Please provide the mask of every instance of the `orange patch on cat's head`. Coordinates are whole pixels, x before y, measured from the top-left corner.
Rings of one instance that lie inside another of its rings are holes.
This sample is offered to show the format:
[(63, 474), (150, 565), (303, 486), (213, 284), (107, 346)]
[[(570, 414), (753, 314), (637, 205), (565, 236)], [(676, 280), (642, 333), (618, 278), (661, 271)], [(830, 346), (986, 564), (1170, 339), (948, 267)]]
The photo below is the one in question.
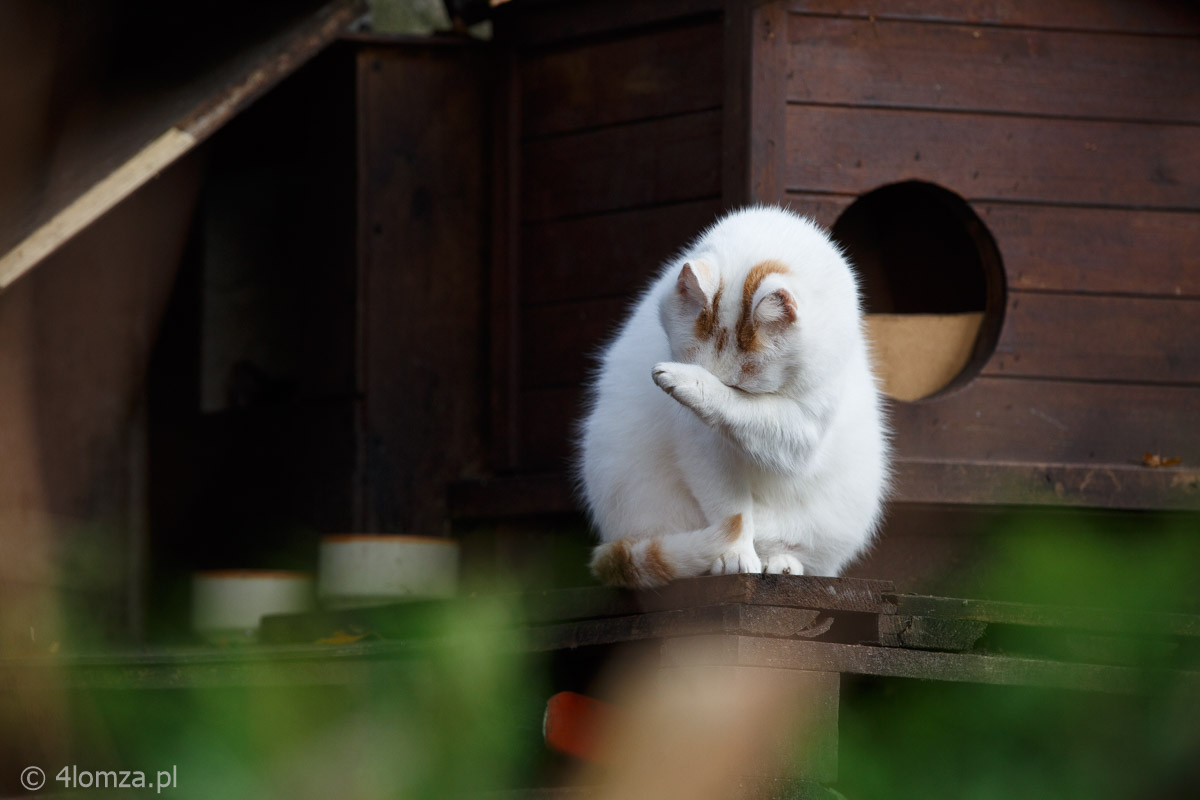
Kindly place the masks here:
[(723, 293), (724, 281), (718, 287), (711, 303), (702, 310), (697, 318), (695, 325), (695, 334), (698, 340), (704, 341), (712, 338), (716, 330), (720, 301)]
[(759, 288), (769, 274), (789, 274), (789, 269), (781, 262), (774, 260), (768, 260), (755, 265), (748, 273), (743, 287), (741, 315), (738, 320), (736, 330), (736, 338), (738, 349), (744, 352), (754, 352), (762, 349), (762, 343), (757, 334), (757, 328), (753, 320), (753, 299)]
[(715, 344), (716, 351), (720, 353), (723, 351), (728, 342), (729, 336), (729, 329), (723, 326), (718, 332)]

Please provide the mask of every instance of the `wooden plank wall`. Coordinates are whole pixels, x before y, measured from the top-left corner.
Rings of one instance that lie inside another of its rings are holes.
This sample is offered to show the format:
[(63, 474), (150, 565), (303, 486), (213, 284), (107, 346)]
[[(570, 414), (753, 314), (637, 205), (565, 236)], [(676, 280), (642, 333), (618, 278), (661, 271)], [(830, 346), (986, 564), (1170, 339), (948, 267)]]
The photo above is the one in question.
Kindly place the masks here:
[(359, 187), (358, 388), (362, 402), (359, 491), (362, 497), (357, 524), (370, 531), (441, 535), (447, 533), (446, 482), (483, 469), (486, 400), (485, 297), (487, 103), (482, 49), (461, 41), (401, 46), (365, 39), (357, 54), (357, 75)]
[(567, 16), (553, 21), (521, 18), (510, 34), (519, 39), (511, 69), (513, 151), (518, 207), (511, 220), (516, 242), (508, 275), (509, 298), (499, 298), (516, 310), (510, 353), (498, 360), (516, 369), (510, 409), (501, 411), (495, 433), (515, 439), (496, 447), (498, 468), (517, 471), (562, 470), (568, 462), (572, 423), (581, 413), (581, 384), (594, 366), (593, 356), (663, 260), (716, 218), (721, 208), (722, 168), (723, 27), (718, 2), (658, 2), (640, 4), (637, 15), (612, 14), (595, 2), (545, 12)]
[[(789, 5), (786, 81), (786, 189), (776, 198), (830, 226), (854, 198), (881, 185), (911, 179), (935, 182), (964, 196), (991, 230), (1005, 263), (1008, 303), (998, 346), (978, 378), (952, 395), (912, 404), (893, 404), (897, 451), (905, 459), (946, 464), (973, 462), (1130, 467), (1148, 451), (1200, 462), (1200, 209), (1200, 13), (1175, 3), (936, 2), (807, 0)], [(1112, 490), (1118, 505), (1174, 505), (1170, 487), (1135, 482)], [(984, 482), (956, 488), (961, 500), (987, 500), (993, 489)], [(1195, 485), (1183, 480), (1175, 489), (1194, 493)]]
[(639, 7), (645, 16), (600, 0), (501, 12), (496, 40), (510, 45), (498, 79), (505, 95), (496, 177), (501, 218), (494, 231), (493, 330), (492, 464), (501, 474), (563, 471), (592, 358), (662, 261), (729, 205), (746, 199), (784, 202), (830, 226), (856, 197), (882, 185), (912, 179), (935, 182), (963, 196), (995, 236), (1006, 269), (1006, 313), (996, 349), (975, 380), (943, 397), (893, 406), (903, 499), (924, 502), (1026, 502), (1127, 507), (1196, 507), (1200, 473), (1146, 475), (1140, 464), (1146, 451), (1200, 463), (1200, 350), (1194, 334), (1200, 319), (1200, 155), (1200, 14), (1179, 3), (1082, 0), (1050, 5), (1033, 0), (913, 3), (908, 0), (773, 0), (745, 5), (711, 0), (658, 0)]

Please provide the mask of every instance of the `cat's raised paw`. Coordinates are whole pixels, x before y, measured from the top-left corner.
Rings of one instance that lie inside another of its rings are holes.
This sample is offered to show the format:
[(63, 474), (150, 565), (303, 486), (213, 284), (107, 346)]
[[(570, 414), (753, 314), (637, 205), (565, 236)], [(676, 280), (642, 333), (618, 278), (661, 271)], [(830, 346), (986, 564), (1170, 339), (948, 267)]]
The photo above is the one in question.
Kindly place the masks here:
[(654, 365), (652, 372), (652, 378), (659, 387), (669, 395), (674, 395), (676, 389), (687, 380), (686, 369), (689, 365), (669, 362), (662, 362)]
[(711, 570), (712, 575), (719, 575), (743, 573), (758, 573), (762, 571), (762, 562), (752, 547), (740, 547), (736, 546), (717, 559)]
[(768, 557), (763, 565), (763, 572), (767, 574), (779, 574), (804, 575), (804, 569), (802, 564), (796, 556), (784, 553), (785, 554), (775, 554)]
[(698, 412), (706, 400), (707, 387), (717, 380), (708, 371), (698, 365), (669, 362), (662, 362), (655, 365), (652, 371), (653, 380), (664, 391), (682, 404)]

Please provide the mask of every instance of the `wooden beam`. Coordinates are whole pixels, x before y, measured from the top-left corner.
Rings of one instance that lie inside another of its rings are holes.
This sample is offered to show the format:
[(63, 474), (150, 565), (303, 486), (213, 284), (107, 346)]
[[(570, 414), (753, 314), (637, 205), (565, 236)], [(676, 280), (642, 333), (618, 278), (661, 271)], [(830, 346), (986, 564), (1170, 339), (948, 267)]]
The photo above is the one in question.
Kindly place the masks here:
[(884, 597), (889, 615), (931, 617), (944, 619), (1054, 628), (1148, 636), (1200, 637), (1200, 616), (1188, 614), (1139, 612), (1122, 610), (1040, 605), (1001, 601), (950, 598), (905, 594)]
[(365, 12), (364, 0), (334, 0), (313, 16), (278, 37), (266, 49), (268, 54), (215, 95), (208, 98), (111, 172), (69, 203), (0, 258), (0, 293), (88, 226), (198, 145), (263, 94), (308, 61)]
[(941, 461), (925, 458), (899, 458), (895, 462), (894, 500), (902, 502), (1067, 506), (1124, 509), (1164, 509), (1182, 511), (1200, 511), (1200, 472), (1193, 467), (1152, 468), (1140, 465), (1105, 463), (1083, 464), (1057, 463), (996, 463), (960, 460), (952, 456)]
[(728, 604), (708, 607), (682, 609), (530, 627), (520, 631), (527, 647), (536, 651), (555, 650), (711, 633), (720, 633), (787, 638), (810, 638), (819, 636), (829, 630), (833, 618), (818, 620), (821, 611), (786, 607)]
[(600, 587), (551, 590), (522, 595), (523, 619), (529, 622), (610, 617), (727, 604), (739, 604), (855, 612), (878, 613), (884, 610), (884, 597), (894, 592), (890, 581), (802, 576), (737, 574), (679, 580), (653, 590), (631, 591)]
[(0, 291), (6, 288), (86, 227), (123, 200), (195, 146), (198, 140), (190, 132), (172, 127), (75, 200), (17, 245), (0, 259)]
[(1006, 656), (918, 651), (898, 648), (813, 641), (725, 635), (672, 638), (662, 644), (662, 655), (665, 666), (702, 664), (765, 667), (904, 678), (1038, 687), (1135, 694), (1175, 685), (1192, 692), (1200, 691), (1200, 673), (1175, 670), (1146, 669)]

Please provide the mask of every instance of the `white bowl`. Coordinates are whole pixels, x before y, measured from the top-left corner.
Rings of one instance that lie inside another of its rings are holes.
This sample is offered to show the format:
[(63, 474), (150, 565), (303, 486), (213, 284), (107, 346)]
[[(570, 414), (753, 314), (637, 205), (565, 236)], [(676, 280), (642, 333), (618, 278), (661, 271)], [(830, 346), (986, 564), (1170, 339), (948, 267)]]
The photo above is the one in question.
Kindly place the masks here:
[(314, 578), (311, 573), (279, 570), (222, 570), (194, 572), (192, 586), (192, 626), (195, 631), (210, 641), (255, 641), (263, 615), (283, 613), (299, 613), (314, 610)]
[(357, 607), (382, 604), (409, 599), (447, 598), (453, 596), (457, 589), (459, 548), (457, 543), (448, 539), (409, 535), (365, 534), (342, 534), (325, 536), (320, 545), (318, 575), (318, 597), (322, 605), (331, 608)]

